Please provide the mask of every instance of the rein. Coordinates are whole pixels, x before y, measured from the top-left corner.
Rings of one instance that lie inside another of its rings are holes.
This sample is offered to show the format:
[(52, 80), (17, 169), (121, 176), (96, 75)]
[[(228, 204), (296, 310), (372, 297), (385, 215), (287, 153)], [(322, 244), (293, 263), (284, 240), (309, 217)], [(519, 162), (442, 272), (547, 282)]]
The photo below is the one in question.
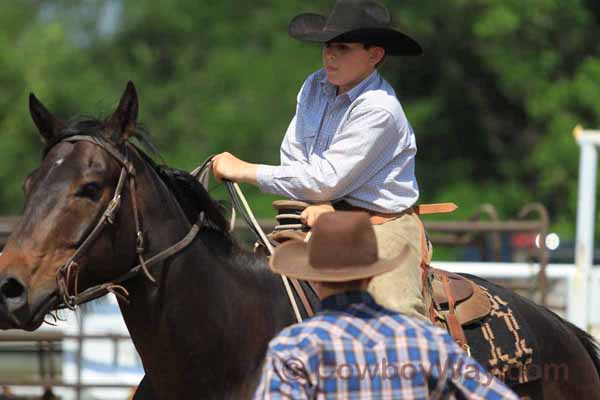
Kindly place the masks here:
[[(246, 199), (237, 182), (224, 181), (228, 192), (232, 201), (232, 216), (230, 230), (234, 230), (236, 210), (260, 242), (272, 256), (274, 250), (273, 246), (258, 223)], [(209, 173), (211, 169), (213, 155), (202, 163), (202, 164), (190, 173), (208, 190)], [(285, 288), (297, 321), (299, 323), (303, 321), (298, 305), (292, 291), (290, 284), (290, 279), (284, 275), (280, 275)], [(302, 289), (297, 281), (292, 278), (292, 282), (298, 294), (303, 300), (304, 306), (309, 316), (312, 316), (313, 312), (308, 300), (303, 299)]]
[[(125, 147), (125, 156), (121, 153), (111, 144), (99, 138), (80, 135), (76, 135), (61, 140), (68, 142), (78, 142), (83, 141), (92, 143), (109, 153), (121, 166), (121, 171), (114, 195), (94, 228), (75, 252), (58, 271), (56, 276), (60, 301), (59, 308), (67, 308), (74, 310), (78, 305), (103, 296), (111, 292), (126, 302), (129, 292), (120, 284), (142, 273), (152, 282), (157, 283), (149, 271), (149, 267), (162, 261), (178, 253), (190, 245), (199, 232), (201, 223), (204, 218), (204, 213), (200, 214), (198, 221), (193, 225), (187, 235), (177, 243), (148, 259), (144, 259), (144, 237), (136, 197), (136, 171), (127, 154), (127, 147)], [(126, 187), (129, 191), (136, 230), (136, 255), (140, 263), (113, 281), (93, 286), (80, 293), (77, 287), (79, 268), (78, 261), (99, 236), (106, 226), (114, 224), (116, 215), (121, 206), (123, 193)], [(75, 274), (74, 291), (70, 293), (69, 284), (73, 270)]]

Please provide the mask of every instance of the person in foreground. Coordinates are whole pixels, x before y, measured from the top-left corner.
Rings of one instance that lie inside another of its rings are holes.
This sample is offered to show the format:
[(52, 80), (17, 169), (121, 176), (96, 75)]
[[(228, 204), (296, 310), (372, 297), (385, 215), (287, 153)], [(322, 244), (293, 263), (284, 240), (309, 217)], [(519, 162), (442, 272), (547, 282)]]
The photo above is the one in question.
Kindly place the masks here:
[(310, 203), (301, 216), (305, 225), (312, 226), (321, 214), (335, 210), (361, 210), (370, 214), (382, 256), (392, 258), (404, 242), (409, 240), (411, 262), (389, 274), (373, 280), (368, 290), (381, 304), (398, 311), (428, 320), (431, 301), (428, 297), (427, 269), (424, 263), (432, 256), (419, 217), (412, 209), (420, 195), (415, 175), (416, 137), (392, 86), (379, 73), (377, 68), (387, 56), (416, 56), (422, 54), (422, 48), (414, 39), (392, 27), (390, 12), (376, 0), (337, 0), (329, 16), (304, 13), (293, 18), (289, 26), (289, 35), (297, 40), (322, 44), (322, 68), (308, 77), (299, 92), (296, 111), (281, 145), (280, 166), (248, 163), (227, 152), (215, 156), (211, 162), (215, 178), (256, 185), (263, 191)]
[(270, 261), (270, 266), (275, 272), (292, 277), (312, 281), (321, 300), (320, 311), (313, 317), (283, 330), (270, 342), (260, 381), (254, 399), (519, 399), (515, 394), (465, 353), (445, 331), (422, 320), (395, 312), (378, 305), (366, 291), (371, 279), (402, 264), (409, 249), (407, 243), (396, 259), (379, 259), (376, 238), (367, 213), (357, 212), (330, 212), (322, 215), (314, 225), (312, 237), (308, 243), (297, 240), (287, 242), (278, 247)]

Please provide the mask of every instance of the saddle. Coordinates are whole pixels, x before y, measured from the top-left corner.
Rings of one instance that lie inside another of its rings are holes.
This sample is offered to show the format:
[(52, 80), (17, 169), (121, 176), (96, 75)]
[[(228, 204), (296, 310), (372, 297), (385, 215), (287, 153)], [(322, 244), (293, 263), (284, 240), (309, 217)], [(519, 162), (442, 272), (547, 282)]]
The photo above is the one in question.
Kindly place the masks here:
[[(446, 329), (453, 337), (458, 344), (470, 354), (470, 350), (462, 326), (470, 324), (486, 317), (491, 311), (491, 303), (486, 293), (477, 284), (465, 277), (451, 272), (429, 267), (429, 271), (431, 282), (431, 291), (432, 305), (430, 318), (433, 323)], [(309, 204), (304, 202), (291, 200), (279, 200), (272, 203), (278, 213), (276, 217), (278, 224), (268, 236), (269, 240), (276, 246), (288, 240), (305, 240), (309, 230), (300, 223), (300, 214)]]

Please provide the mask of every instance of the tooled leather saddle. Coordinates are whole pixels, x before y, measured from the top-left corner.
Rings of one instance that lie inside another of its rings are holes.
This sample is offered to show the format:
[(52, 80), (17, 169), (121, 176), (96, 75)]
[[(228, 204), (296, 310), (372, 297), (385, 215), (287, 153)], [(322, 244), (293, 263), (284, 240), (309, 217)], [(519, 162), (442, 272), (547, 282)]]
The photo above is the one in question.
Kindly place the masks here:
[[(433, 323), (443, 327), (450, 333), (458, 344), (469, 353), (471, 353), (462, 327), (482, 319), (491, 313), (491, 303), (486, 293), (477, 284), (465, 277), (451, 272), (429, 267), (429, 272), (431, 279), (431, 293), (432, 303), (430, 318)], [(309, 231), (300, 221), (300, 214), (309, 204), (303, 202), (290, 200), (273, 201), (273, 207), (279, 212), (276, 217), (278, 224), (268, 237), (274, 246), (291, 239), (304, 240)], [(304, 293), (296, 293), (303, 298)]]

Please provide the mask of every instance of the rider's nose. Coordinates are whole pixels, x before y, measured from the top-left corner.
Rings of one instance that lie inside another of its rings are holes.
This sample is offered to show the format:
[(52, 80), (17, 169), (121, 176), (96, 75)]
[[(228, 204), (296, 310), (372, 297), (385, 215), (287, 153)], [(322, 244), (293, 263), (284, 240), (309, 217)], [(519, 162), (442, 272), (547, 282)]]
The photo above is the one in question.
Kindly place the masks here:
[(27, 301), (27, 292), (24, 284), (16, 277), (8, 277), (0, 281), (0, 300), (5, 306), (10, 313), (15, 312), (25, 305)]

